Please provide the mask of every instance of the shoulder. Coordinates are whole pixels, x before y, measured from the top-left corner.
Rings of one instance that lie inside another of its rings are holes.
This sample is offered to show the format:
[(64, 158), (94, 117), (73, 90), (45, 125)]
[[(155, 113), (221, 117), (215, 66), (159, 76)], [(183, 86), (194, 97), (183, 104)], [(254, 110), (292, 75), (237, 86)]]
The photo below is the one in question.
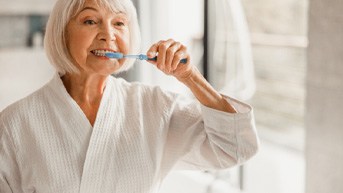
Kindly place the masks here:
[(47, 84), (25, 97), (13, 103), (0, 112), (0, 122), (5, 125), (9, 124), (12, 125), (16, 123), (17, 122), (22, 122), (29, 118), (30, 114), (33, 114), (33, 112), (45, 103), (47, 96), (44, 94), (46, 93), (48, 88)]

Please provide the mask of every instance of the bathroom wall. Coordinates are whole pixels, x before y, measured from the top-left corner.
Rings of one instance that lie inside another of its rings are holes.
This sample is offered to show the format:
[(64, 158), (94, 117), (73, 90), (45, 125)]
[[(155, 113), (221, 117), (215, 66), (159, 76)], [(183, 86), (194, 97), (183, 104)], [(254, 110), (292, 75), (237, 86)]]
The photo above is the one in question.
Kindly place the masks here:
[(45, 25), (47, 19), (51, 8), (55, 0), (5, 0), (0, 0), (0, 86), (0, 111), (12, 103), (24, 97), (40, 87), (50, 79), (54, 72), (53, 68), (50, 66), (43, 49), (43, 37)]

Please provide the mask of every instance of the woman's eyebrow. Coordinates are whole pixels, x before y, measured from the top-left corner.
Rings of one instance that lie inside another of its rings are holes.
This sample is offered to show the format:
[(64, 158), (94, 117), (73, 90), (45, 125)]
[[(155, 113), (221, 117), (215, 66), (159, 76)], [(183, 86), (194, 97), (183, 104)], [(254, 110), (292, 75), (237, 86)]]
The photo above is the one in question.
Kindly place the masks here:
[(90, 10), (98, 12), (98, 10), (96, 8), (92, 7), (84, 7), (80, 12), (80, 13), (86, 10)]

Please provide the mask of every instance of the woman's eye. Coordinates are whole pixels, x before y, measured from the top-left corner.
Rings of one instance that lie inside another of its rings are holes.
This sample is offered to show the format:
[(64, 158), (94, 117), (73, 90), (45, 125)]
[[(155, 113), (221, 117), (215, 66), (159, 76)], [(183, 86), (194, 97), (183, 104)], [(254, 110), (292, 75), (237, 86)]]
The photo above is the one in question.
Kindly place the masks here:
[(97, 24), (96, 23), (96, 22), (92, 20), (88, 20), (84, 21), (84, 24), (91, 25)]
[(125, 26), (125, 23), (123, 22), (116, 22), (115, 25), (118, 26)]

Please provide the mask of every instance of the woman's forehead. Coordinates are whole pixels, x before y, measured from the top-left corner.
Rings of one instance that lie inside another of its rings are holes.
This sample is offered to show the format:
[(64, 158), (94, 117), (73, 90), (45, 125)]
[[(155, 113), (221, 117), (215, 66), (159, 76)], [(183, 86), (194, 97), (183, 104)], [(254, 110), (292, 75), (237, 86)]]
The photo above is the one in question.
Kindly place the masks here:
[(82, 7), (81, 10), (87, 7), (90, 7), (95, 8), (99, 10), (105, 10), (117, 13), (124, 13), (126, 12), (123, 5), (120, 0), (85, 0), (83, 6), (80, 7)]

